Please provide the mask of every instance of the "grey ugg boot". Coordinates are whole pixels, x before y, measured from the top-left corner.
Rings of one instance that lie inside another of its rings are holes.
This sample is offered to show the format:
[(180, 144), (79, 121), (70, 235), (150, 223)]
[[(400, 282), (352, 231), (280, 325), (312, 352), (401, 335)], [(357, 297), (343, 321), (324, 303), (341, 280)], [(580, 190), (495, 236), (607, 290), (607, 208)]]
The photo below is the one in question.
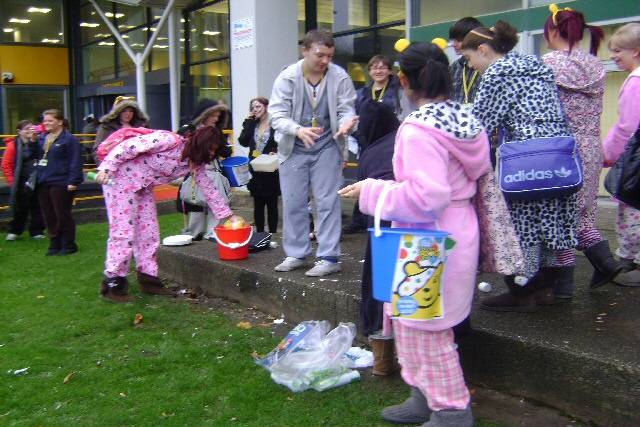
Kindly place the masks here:
[(415, 387), (411, 387), (411, 392), (410, 397), (401, 404), (388, 407), (382, 410), (382, 418), (388, 422), (400, 424), (417, 424), (426, 422), (429, 418), (432, 412), (429, 408), (425, 397), (421, 391)]
[(473, 418), (470, 406), (463, 410), (441, 410), (432, 412), (430, 420), (421, 426), (423, 427), (473, 427)]

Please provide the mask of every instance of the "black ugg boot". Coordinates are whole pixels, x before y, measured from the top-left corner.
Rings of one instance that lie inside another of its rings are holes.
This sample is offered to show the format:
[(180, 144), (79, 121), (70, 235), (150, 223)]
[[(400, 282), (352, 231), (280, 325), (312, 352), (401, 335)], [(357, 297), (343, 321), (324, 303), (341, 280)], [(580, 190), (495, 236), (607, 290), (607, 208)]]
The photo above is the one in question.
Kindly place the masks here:
[(608, 242), (609, 241), (603, 240), (591, 246), (583, 251), (583, 252), (595, 269), (590, 284), (590, 288), (594, 289), (602, 286), (613, 280), (624, 268), (624, 264), (616, 260), (611, 252)]
[(51, 256), (56, 255), (61, 251), (62, 247), (61, 237), (60, 236), (50, 237), (50, 242), (48, 250), (46, 254), (46, 256)]
[(539, 286), (533, 286), (535, 281), (541, 281), (541, 277), (538, 275), (533, 278), (524, 286), (520, 286), (515, 283), (515, 276), (512, 275), (508, 276), (504, 276), (504, 281), (509, 291), (497, 296), (484, 299), (480, 304), (480, 308), (489, 311), (512, 312), (530, 312), (535, 311), (539, 308), (535, 301), (534, 293), (539, 290)]
[(575, 266), (566, 266), (564, 267), (547, 267), (543, 268), (545, 280), (552, 286), (553, 291), (553, 295), (556, 299), (563, 300), (568, 300), (572, 299), (574, 291), (574, 274)]
[(432, 412), (429, 408), (425, 397), (421, 391), (415, 387), (411, 387), (411, 392), (410, 397), (401, 404), (388, 407), (382, 410), (382, 418), (388, 422), (400, 424), (417, 424), (427, 422)]
[(103, 297), (112, 301), (122, 303), (129, 302), (133, 301), (133, 297), (128, 294), (128, 282), (126, 277), (115, 277), (113, 278), (106, 278), (102, 281), (100, 293)]
[(154, 295), (175, 296), (174, 292), (164, 287), (161, 281), (158, 277), (153, 276), (137, 271), (137, 277), (141, 292), (148, 294)]
[(63, 241), (62, 248), (57, 254), (59, 256), (63, 256), (75, 253), (79, 250), (78, 249), (77, 244), (74, 242), (69, 242)]

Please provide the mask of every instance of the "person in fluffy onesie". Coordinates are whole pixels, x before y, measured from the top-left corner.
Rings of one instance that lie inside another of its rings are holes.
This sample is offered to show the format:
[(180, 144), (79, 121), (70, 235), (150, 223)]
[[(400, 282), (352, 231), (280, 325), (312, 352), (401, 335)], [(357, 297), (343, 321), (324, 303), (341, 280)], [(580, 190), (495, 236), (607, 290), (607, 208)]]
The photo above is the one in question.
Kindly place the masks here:
[(131, 255), (135, 258), (139, 285), (143, 293), (159, 295), (172, 295), (171, 291), (163, 287), (158, 277), (158, 268), (156, 256), (159, 245), (159, 231), (155, 201), (152, 190), (157, 185), (166, 184), (191, 172), (206, 198), (211, 211), (221, 220), (231, 216), (232, 212), (211, 181), (206, 175), (205, 167), (211, 160), (216, 150), (223, 140), (220, 130), (214, 127), (203, 127), (187, 139), (169, 131), (140, 128), (129, 128), (118, 130), (105, 141), (103, 152), (108, 151), (99, 167), (96, 181), (102, 185), (109, 219), (109, 234), (103, 282), (100, 293), (104, 298), (118, 302), (127, 302), (133, 299), (128, 293), (127, 277)]
[[(471, 427), (473, 423), (469, 392), (465, 384), (452, 328), (467, 317), (471, 308), (479, 251), (479, 232), (477, 215), (472, 200), (477, 190), (477, 179), (490, 170), (489, 143), (481, 123), (472, 115), (469, 107), (449, 100), (451, 84), (446, 54), (433, 43), (411, 44), (400, 56), (400, 80), (405, 92), (419, 108), (404, 120), (397, 133), (393, 161), (394, 181), (367, 179), (343, 188), (339, 193), (345, 197), (358, 197), (361, 211), (372, 216), (381, 198), (381, 220), (392, 220), (392, 226), (419, 229), (444, 230), (458, 243), (449, 251), (443, 273), (441, 268), (433, 273), (441, 286), (430, 286), (431, 280), (426, 281), (417, 304), (426, 308), (424, 317), (419, 320), (404, 318), (389, 304), (385, 304), (385, 335), (393, 329), (402, 378), (411, 386), (411, 395), (404, 403), (385, 408), (381, 415), (387, 421), (404, 424), (423, 424), (432, 427)], [(404, 267), (406, 277), (396, 285), (394, 302), (407, 290), (398, 285), (435, 271), (428, 266), (407, 262)], [(402, 258), (403, 249), (396, 256)]]

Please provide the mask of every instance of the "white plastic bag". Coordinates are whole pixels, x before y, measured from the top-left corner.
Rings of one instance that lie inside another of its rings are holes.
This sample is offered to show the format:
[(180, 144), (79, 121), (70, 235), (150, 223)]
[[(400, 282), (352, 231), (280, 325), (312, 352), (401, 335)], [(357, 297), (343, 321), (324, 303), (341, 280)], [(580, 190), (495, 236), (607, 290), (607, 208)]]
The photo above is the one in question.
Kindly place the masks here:
[(256, 358), (256, 363), (270, 371), (272, 379), (277, 383), (285, 386), (295, 392), (303, 391), (312, 388), (319, 391), (345, 384), (359, 378), (359, 373), (346, 368), (343, 363), (343, 356), (351, 347), (356, 331), (355, 325), (351, 323), (341, 323), (334, 329), (330, 331), (330, 323), (326, 321), (306, 321), (297, 325), (280, 343), (273, 351), (261, 358)]

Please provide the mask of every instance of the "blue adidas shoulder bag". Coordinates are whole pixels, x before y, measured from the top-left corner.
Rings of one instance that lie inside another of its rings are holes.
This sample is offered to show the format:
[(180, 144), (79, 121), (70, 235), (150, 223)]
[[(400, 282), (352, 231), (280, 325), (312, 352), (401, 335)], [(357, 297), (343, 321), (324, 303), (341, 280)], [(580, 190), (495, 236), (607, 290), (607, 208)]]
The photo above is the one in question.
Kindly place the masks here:
[(498, 149), (499, 157), (498, 166), (499, 186), (507, 200), (536, 200), (570, 195), (578, 191), (583, 185), (582, 163), (575, 139), (571, 136), (557, 136), (537, 138), (514, 142), (507, 142), (500, 145)]

